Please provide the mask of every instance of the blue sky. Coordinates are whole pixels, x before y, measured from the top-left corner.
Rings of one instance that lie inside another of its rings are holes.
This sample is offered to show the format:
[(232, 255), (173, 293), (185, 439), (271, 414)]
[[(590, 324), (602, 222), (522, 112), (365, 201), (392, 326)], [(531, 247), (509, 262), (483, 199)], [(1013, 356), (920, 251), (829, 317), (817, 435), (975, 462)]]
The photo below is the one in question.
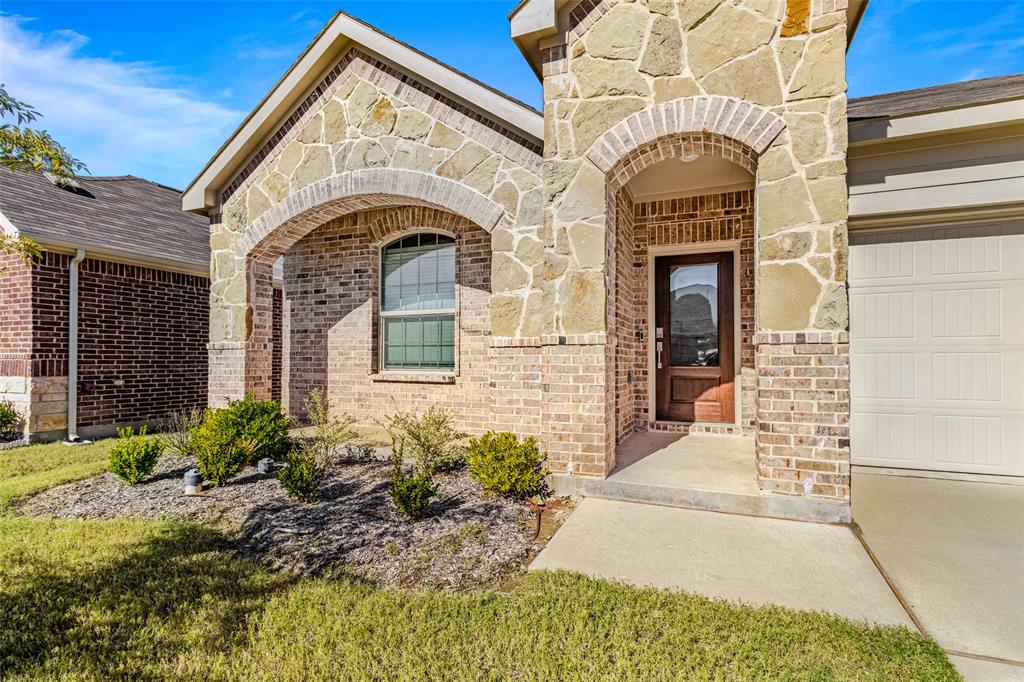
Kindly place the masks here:
[[(339, 7), (445, 62), (534, 106), (540, 106), (540, 86), (509, 37), (506, 17), (515, 1), (413, 2), (394, 1), (325, 3), (295, 2), (31, 2), (4, 0), (0, 16), (0, 79), (14, 96), (32, 103), (44, 116), (40, 122), (96, 174), (133, 174), (183, 188)], [(1024, 71), (1024, 0), (872, 0), (848, 56), (851, 97)]]

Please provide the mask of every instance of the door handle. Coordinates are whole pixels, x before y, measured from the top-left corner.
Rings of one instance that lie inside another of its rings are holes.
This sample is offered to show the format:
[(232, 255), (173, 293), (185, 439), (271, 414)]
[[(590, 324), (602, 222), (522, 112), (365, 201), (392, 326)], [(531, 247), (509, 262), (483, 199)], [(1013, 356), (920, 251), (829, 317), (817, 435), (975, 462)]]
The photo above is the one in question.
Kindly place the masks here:
[(662, 360), (662, 355), (663, 343), (660, 341), (656, 342), (657, 362), (657, 369), (663, 369)]

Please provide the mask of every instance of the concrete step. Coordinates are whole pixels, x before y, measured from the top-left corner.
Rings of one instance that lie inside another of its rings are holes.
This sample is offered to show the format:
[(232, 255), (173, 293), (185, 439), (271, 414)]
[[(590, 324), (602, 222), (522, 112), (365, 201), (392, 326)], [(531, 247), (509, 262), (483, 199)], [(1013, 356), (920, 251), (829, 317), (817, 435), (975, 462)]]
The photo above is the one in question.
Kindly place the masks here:
[(751, 494), (659, 485), (648, 483), (563, 475), (552, 475), (552, 487), (558, 496), (578, 496), (621, 501), (654, 504), (671, 507), (723, 512), (775, 518), (831, 523), (848, 523), (850, 519), (850, 506), (830, 501), (774, 494)]

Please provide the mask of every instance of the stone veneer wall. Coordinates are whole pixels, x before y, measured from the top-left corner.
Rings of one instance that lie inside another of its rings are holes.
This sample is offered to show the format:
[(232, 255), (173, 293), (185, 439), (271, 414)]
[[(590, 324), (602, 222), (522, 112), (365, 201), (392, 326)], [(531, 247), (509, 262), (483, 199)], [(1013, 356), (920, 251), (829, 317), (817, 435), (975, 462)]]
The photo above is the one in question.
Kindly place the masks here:
[[(399, 411), (418, 411), (436, 405), (453, 409), (459, 428), (475, 433), (488, 430), (490, 406), (490, 235), (464, 218), (433, 209), (405, 208), (354, 213), (328, 222), (297, 242), (285, 254), (284, 296), (288, 301), (289, 347), (283, 364), (289, 379), (287, 406), (292, 416), (305, 417), (304, 402), (314, 387), (325, 388), (334, 410), (351, 414), (365, 423)], [(401, 235), (418, 231), (439, 231), (456, 237), (456, 366), (452, 375), (382, 372), (379, 363), (379, 321), (380, 248)]]
[[(724, 193), (633, 204), (634, 251), (631, 255), (632, 274), (637, 284), (633, 286), (637, 328), (643, 331), (645, 340), (634, 354), (634, 364), (628, 369), (636, 375), (633, 387), (635, 406), (634, 420), (637, 427), (700, 432), (753, 434), (755, 422), (755, 397), (756, 389), (754, 333), (755, 273), (754, 238), (754, 190), (744, 190)], [(734, 318), (739, 328), (740, 403), (737, 407), (738, 428), (730, 425), (701, 425), (693, 427), (654, 423), (649, 417), (648, 340), (652, 338), (649, 318), (649, 294), (648, 247), (703, 244), (739, 240), (739, 259), (733, 263), (739, 277), (739, 306)]]

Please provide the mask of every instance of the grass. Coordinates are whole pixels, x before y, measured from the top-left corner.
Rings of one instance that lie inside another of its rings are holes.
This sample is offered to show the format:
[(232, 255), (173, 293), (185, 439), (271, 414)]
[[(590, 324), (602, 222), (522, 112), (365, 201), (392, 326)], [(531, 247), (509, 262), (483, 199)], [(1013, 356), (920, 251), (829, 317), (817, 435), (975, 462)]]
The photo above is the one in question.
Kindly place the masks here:
[(17, 447), (0, 451), (0, 513), (9, 508), (17, 498), (60, 484), (92, 476), (106, 470), (110, 449), (117, 440), (112, 438), (75, 446), (67, 446), (61, 443), (41, 444)]
[[(346, 581), (315, 580), (270, 572), (230, 551), (216, 531), (198, 526), (164, 521), (54, 521), (23, 518), (7, 512), (0, 521), (0, 678), (84, 680), (101, 679), (323, 680), (332, 679), (576, 680), (761, 679), (826, 680), (959, 679), (938, 645), (902, 628), (869, 628), (826, 615), (773, 608), (750, 608), (685, 594), (631, 588), (568, 574), (530, 573), (509, 592), (452, 593), (388, 591)], [(12, 466), (0, 468), (0, 485), (18, 488)], [(18, 468), (39, 482), (46, 466)]]

